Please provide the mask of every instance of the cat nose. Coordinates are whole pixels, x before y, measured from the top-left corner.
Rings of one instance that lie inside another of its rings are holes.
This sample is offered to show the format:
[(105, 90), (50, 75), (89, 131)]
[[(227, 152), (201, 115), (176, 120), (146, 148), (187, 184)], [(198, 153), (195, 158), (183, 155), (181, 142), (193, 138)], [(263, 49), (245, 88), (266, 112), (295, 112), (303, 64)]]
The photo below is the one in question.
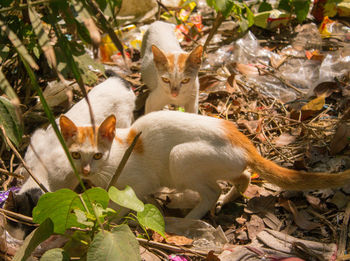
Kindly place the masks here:
[(171, 89), (171, 94), (173, 97), (177, 97), (179, 93), (179, 90), (177, 89)]
[(90, 172), (90, 165), (88, 164), (85, 166), (84, 166), (82, 171), (83, 175), (87, 176)]

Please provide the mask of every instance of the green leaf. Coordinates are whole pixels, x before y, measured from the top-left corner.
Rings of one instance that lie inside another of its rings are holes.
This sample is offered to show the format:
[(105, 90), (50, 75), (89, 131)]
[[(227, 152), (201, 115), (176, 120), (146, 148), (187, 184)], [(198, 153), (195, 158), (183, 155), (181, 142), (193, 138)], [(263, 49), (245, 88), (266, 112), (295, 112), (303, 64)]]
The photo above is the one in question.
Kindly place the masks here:
[(25, 240), (23, 244), (16, 254), (12, 260), (15, 261), (23, 260), (27, 260), (27, 259), (39, 244), (46, 240), (48, 238), (53, 234), (53, 224), (51, 220), (49, 219), (45, 219), (40, 226), (28, 235)]
[(24, 58), (33, 69), (37, 70), (40, 68), (39, 67), (31, 56), (28, 52), (24, 45), (20, 40), (16, 34), (8, 27), (6, 23), (5, 23), (1, 20), (2, 16), (0, 16), (0, 28), (8, 37), (8, 38), (14, 46), (19, 54)]
[(120, 260), (137, 261), (141, 260), (139, 246), (138, 242), (128, 226), (126, 225), (121, 225), (112, 230), (112, 232), (106, 231), (98, 233), (95, 237), (88, 251), (87, 256), (87, 261), (111, 261)]
[(165, 226), (164, 219), (161, 213), (154, 205), (150, 204), (145, 204), (144, 210), (142, 212), (138, 212), (137, 214), (137, 218), (140, 224), (146, 227), (155, 231), (165, 237)]
[(88, 233), (81, 231), (75, 231), (73, 235), (71, 236), (69, 240), (65, 245), (63, 249), (68, 255), (72, 257), (76, 257), (78, 256), (80, 257), (86, 255), (87, 252), (91, 242), (91, 239)]
[(131, 187), (129, 186), (125, 186), (127, 187), (123, 190), (119, 190), (113, 186), (109, 189), (108, 194), (111, 200), (121, 206), (124, 207), (131, 209), (135, 211), (140, 212), (144, 210), (144, 206), (143, 202), (138, 199), (135, 193)]
[(251, 27), (254, 23), (254, 15), (252, 11), (250, 9), (245, 3), (244, 6), (246, 9), (247, 15), (246, 13), (248, 23), (248, 27)]
[(271, 5), (272, 4), (270, 4), (265, 1), (263, 1), (260, 5), (258, 10), (259, 14), (260, 12), (269, 11), (273, 9)]
[(56, 68), (56, 58), (54, 50), (50, 42), (50, 40), (48, 36), (43, 27), (42, 22), (39, 15), (32, 6), (29, 6), (28, 11), (29, 17), (31, 21), (33, 30), (38, 39), (39, 46), (40, 46), (47, 60), (50, 67), (52, 68)]
[(69, 261), (70, 259), (69, 255), (62, 249), (60, 248), (53, 248), (55, 249), (51, 249), (45, 252), (40, 259), (40, 261)]
[(309, 9), (311, 1), (309, 0), (294, 0), (293, 3), (298, 22), (300, 23), (304, 21), (306, 18), (309, 11)]
[(288, 12), (291, 12), (292, 11), (292, 7), (291, 2), (293, 0), (280, 0), (278, 7), (278, 9), (280, 9), (284, 10)]
[[(81, 201), (79, 195), (73, 191), (68, 189), (62, 189), (55, 192), (47, 193), (40, 197), (37, 205), (33, 211), (33, 221), (40, 224), (42, 222), (47, 218), (51, 218), (54, 224), (54, 229), (55, 233), (63, 234), (67, 229), (74, 226), (84, 228), (87, 226), (78, 222), (74, 210), (78, 209), (82, 211), (86, 211), (84, 206)], [(86, 194), (87, 194), (93, 204), (99, 204), (106, 209), (109, 200), (107, 192), (101, 188), (96, 187), (86, 191), (82, 194), (82, 198), (90, 213), (93, 213), (92, 205), (88, 202)]]
[(77, 218), (77, 222), (78, 222), (89, 227), (93, 227), (94, 223), (90, 221), (88, 221), (88, 219), (84, 211), (83, 211), (79, 209), (74, 209), (74, 212)]
[(1, 67), (0, 69), (0, 90), (4, 92), (11, 100), (12, 103), (16, 106), (20, 104), (19, 98), (18, 97), (16, 93), (13, 89), (11, 85), (8, 82), (5, 76), (1, 70)]
[(20, 121), (16, 113), (16, 108), (7, 98), (0, 96), (0, 123), (4, 128), (9, 139), (18, 147), (21, 141), (22, 137), (22, 127), (20, 123)]

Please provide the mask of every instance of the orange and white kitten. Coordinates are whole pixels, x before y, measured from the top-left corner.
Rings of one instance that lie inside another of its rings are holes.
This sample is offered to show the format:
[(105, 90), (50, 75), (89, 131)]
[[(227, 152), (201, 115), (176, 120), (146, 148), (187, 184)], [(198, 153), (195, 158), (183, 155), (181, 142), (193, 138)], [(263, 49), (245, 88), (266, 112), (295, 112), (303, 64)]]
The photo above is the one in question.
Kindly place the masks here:
[(322, 173), (312, 173), (287, 169), (279, 166), (261, 156), (248, 138), (237, 130), (234, 123), (211, 117), (174, 111), (158, 111), (145, 115), (134, 122), (130, 128), (124, 129), (116, 129), (116, 137), (112, 145), (108, 161), (111, 166), (118, 166), (125, 151), (137, 133), (142, 132), (128, 161), (115, 186), (121, 189), (126, 185), (130, 185), (135, 191), (138, 197), (143, 200), (150, 194), (157, 192), (162, 187), (174, 188), (179, 191), (183, 191), (187, 189), (198, 192), (201, 200), (189, 213), (186, 217), (200, 219), (215, 205), (219, 198), (221, 190), (217, 182), (223, 180), (232, 183), (235, 187), (221, 200), (225, 201), (245, 191), (250, 181), (250, 176), (243, 172), (247, 166), (251, 168), (267, 180), (285, 189), (299, 190), (329, 188), (342, 186), (350, 182), (350, 170), (338, 174)]
[[(135, 96), (127, 83), (118, 77), (111, 77), (102, 83), (94, 87), (88, 94), (93, 110), (97, 126), (101, 124), (96, 132), (99, 134), (98, 143), (90, 137), (92, 130), (88, 107), (85, 99), (83, 99), (73, 106), (65, 115), (75, 122), (76, 126), (91, 126), (89, 127), (76, 127), (76, 134), (80, 143), (75, 143), (75, 152), (72, 156), (76, 158), (80, 156), (82, 158), (75, 161), (77, 169), (84, 176), (94, 177), (97, 171), (100, 177), (93, 182), (97, 186), (106, 186), (110, 175), (103, 176), (100, 170), (108, 156), (110, 143), (105, 141), (101, 137), (105, 127), (104, 121), (107, 116), (113, 113), (118, 116), (119, 122), (115, 125), (120, 128), (126, 128), (133, 122), (133, 115)], [(39, 181), (50, 191), (54, 191), (63, 188), (75, 189), (78, 184), (78, 181), (74, 174), (65, 154), (52, 127), (50, 126), (46, 129), (39, 129), (35, 131), (31, 138), (30, 144), (25, 155), (25, 161)], [(42, 193), (41, 189), (38, 186), (22, 167), (19, 171), (28, 178), (21, 188), (17, 195), (11, 193), (5, 205), (5, 209), (26, 215), (31, 216), (32, 210)], [(22, 238), (32, 230), (30, 227), (14, 222), (7, 220), (6, 229), (17, 238)], [(66, 117), (61, 117), (61, 128), (68, 121)], [(72, 140), (66, 142), (70, 144)]]
[(150, 25), (143, 38), (141, 53), (142, 58), (141, 71), (142, 79), (149, 89), (150, 93), (146, 101), (145, 108), (145, 114), (153, 111), (162, 110), (165, 105), (171, 104), (183, 107), (186, 112), (197, 113), (198, 109), (198, 96), (199, 88), (198, 73), (201, 63), (201, 58), (203, 49), (201, 45), (197, 46), (192, 52), (187, 53), (182, 50), (176, 37), (174, 31), (175, 27), (173, 24), (157, 21)]

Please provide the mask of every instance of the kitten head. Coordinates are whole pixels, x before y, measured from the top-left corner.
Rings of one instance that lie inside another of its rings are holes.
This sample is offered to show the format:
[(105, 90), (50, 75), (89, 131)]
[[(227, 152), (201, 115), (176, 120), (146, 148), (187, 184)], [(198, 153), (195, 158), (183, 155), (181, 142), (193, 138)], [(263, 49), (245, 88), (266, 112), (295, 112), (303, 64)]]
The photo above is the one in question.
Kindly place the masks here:
[(188, 53), (173, 53), (165, 54), (164, 52), (154, 45), (152, 45), (153, 59), (157, 69), (159, 78), (158, 80), (166, 92), (174, 98), (175, 98), (182, 92), (186, 91), (193, 86), (197, 76), (198, 71), (200, 67), (203, 48), (201, 45), (197, 46), (192, 52)]
[[(10, 191), (9, 195), (5, 203), (4, 208), (6, 210), (18, 213), (27, 216), (31, 217), (33, 208), (37, 205), (38, 200), (43, 193), (39, 188), (34, 188), (36, 189), (31, 189), (21, 194), (16, 194)], [(28, 224), (20, 223), (14, 220), (11, 216), (7, 215), (4, 223), (4, 227), (6, 231), (10, 233), (10, 235), (18, 239), (24, 239), (29, 233), (35, 229), (35, 226), (31, 226)]]
[(59, 121), (61, 132), (76, 166), (78, 171), (84, 176), (89, 176), (100, 172), (105, 164), (105, 160), (108, 158), (110, 149), (115, 136), (116, 119), (114, 115), (111, 115), (104, 120), (99, 127), (94, 130), (91, 126), (83, 127), (78, 127), (66, 116), (62, 115)]

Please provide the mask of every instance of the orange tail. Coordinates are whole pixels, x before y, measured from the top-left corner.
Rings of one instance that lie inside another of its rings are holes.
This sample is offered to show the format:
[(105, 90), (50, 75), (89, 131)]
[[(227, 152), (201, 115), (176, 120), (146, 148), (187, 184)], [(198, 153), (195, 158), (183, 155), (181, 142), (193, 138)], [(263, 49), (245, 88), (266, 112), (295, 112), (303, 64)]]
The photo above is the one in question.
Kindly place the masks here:
[(248, 159), (248, 164), (252, 169), (258, 173), (264, 178), (270, 182), (279, 186), (282, 188), (290, 190), (298, 190), (319, 189), (340, 187), (350, 183), (350, 169), (343, 172), (337, 173), (329, 173), (298, 171), (285, 168), (282, 167), (269, 160), (264, 158), (254, 149), (254, 151), (249, 150), (248, 153), (249, 161)]

